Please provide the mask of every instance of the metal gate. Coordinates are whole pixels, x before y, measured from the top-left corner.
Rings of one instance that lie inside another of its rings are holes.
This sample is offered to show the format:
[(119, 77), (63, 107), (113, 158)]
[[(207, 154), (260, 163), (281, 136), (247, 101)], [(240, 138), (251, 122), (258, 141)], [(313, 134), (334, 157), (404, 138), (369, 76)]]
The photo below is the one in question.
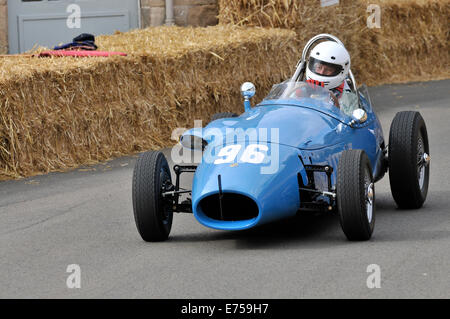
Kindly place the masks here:
[(67, 43), (81, 33), (90, 33), (95, 35), (110, 34), (117, 30), (122, 32), (140, 27), (140, 0), (8, 0), (8, 23), (9, 49), (10, 53), (20, 53), (31, 49), (37, 45), (45, 46), (50, 48), (61, 43)]

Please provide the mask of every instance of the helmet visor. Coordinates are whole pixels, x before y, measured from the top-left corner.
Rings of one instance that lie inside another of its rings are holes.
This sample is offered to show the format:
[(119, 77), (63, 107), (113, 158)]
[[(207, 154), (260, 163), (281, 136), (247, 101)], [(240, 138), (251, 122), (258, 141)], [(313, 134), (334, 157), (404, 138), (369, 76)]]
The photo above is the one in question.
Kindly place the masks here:
[(341, 73), (343, 69), (341, 65), (334, 64), (326, 62), (310, 57), (308, 65), (309, 70), (314, 73), (321, 76), (327, 76), (331, 77), (336, 76), (340, 73)]

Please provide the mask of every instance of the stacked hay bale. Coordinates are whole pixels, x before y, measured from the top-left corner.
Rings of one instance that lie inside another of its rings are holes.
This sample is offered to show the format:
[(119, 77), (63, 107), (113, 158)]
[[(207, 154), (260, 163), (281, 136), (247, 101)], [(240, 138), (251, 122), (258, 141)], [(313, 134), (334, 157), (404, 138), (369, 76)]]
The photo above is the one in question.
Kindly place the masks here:
[[(358, 81), (373, 85), (386, 83), (443, 79), (450, 77), (449, 58), (449, 32), (450, 0), (341, 0), (338, 6), (320, 7), (320, 1), (298, 0), (220, 0), (220, 11), (219, 20), (222, 25), (228, 23), (239, 25), (288, 28), (296, 31), (298, 40), (302, 47), (310, 37), (319, 33), (328, 33), (338, 36), (346, 45), (352, 56), (352, 68)], [(368, 28), (367, 20), (373, 12), (368, 11), (369, 5), (378, 5), (381, 10), (381, 28)]]
[(244, 105), (239, 92), (240, 84), (249, 80), (256, 82), (259, 100), (273, 84), (289, 76), (293, 71), (298, 55), (294, 31), (230, 26), (216, 26), (207, 28), (160, 27), (101, 37), (97, 41), (100, 49), (129, 52), (128, 57), (94, 58), (28, 58), (22, 57), (0, 58), (0, 176), (7, 177), (29, 176), (34, 174), (66, 169), (148, 149), (169, 146), (175, 142), (170, 140), (172, 130), (178, 127), (192, 127), (194, 119), (208, 121), (213, 113), (224, 111), (241, 112)]
[(450, 0), (377, 0), (382, 10), (382, 27), (378, 29), (372, 29), (367, 33), (374, 39), (376, 54), (374, 63), (380, 67), (372, 67), (374, 80), (382, 83), (416, 81), (438, 80), (450, 77), (450, 40), (450, 26), (449, 22), (450, 12)]
[[(212, 114), (221, 111), (242, 111), (242, 103), (239, 90), (240, 83), (250, 80), (258, 86), (256, 101), (264, 97), (271, 85), (291, 76), (305, 42), (313, 35), (324, 32), (334, 34), (343, 40), (352, 55), (353, 70), (359, 81), (371, 85), (384, 83), (449, 78), (449, 32), (450, 0), (341, 0), (339, 6), (322, 8), (319, 1), (297, 0), (220, 0), (220, 25), (215, 27), (197, 28), (160, 27), (101, 37), (96, 40), (101, 50), (129, 52), (128, 57), (94, 58), (55, 58), (45, 59), (21, 57), (0, 58), (0, 178), (26, 176), (74, 167), (144, 150), (169, 146), (175, 142), (169, 139), (175, 127), (191, 127), (194, 119), (208, 120)], [(371, 3), (379, 4), (382, 10), (381, 29), (368, 29), (366, 22), (368, 16), (367, 5)], [(295, 31), (272, 28), (279, 27)]]

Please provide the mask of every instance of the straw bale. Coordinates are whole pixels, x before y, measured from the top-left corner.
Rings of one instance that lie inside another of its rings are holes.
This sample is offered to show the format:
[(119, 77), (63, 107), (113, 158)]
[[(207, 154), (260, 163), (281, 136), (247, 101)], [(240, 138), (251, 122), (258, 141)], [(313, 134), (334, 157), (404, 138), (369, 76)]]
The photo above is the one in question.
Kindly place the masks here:
[(130, 54), (126, 57), (94, 58), (30, 58), (22, 57), (0, 58), (0, 176), (12, 178), (60, 170), (131, 154), (144, 150), (170, 146), (175, 142), (169, 139), (174, 128), (181, 127), (192, 127), (195, 119), (209, 120), (212, 114), (222, 111), (242, 112), (243, 102), (239, 92), (240, 83), (251, 80), (256, 84), (258, 92), (256, 100), (261, 99), (273, 83), (283, 80), (292, 73), (299, 54), (295, 42), (295, 32), (288, 30), (238, 27), (234, 26), (216, 26), (204, 28), (156, 27), (108, 36), (99, 37), (97, 41), (101, 50), (123, 51)]
[[(339, 5), (321, 8), (320, 1), (300, 0), (219, 0), (219, 20), (221, 24), (287, 28), (296, 31), (298, 40), (302, 47), (310, 37), (319, 33), (330, 33), (336, 35), (344, 42), (352, 57), (352, 68), (358, 81), (373, 85), (397, 82), (420, 81), (450, 78), (449, 57), (449, 30), (450, 0), (341, 0)], [(367, 9), (369, 4), (378, 4), (381, 9), (381, 29), (367, 27)]]

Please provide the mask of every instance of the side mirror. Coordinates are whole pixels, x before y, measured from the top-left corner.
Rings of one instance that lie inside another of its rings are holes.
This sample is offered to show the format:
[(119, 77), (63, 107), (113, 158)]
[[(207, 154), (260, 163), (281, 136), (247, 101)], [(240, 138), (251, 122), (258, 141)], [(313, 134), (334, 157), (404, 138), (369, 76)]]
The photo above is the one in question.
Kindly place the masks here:
[(196, 128), (186, 131), (180, 138), (180, 142), (182, 146), (188, 149), (195, 150), (199, 150), (203, 151), (206, 147), (208, 143), (202, 136), (203, 132), (197, 128)]
[(250, 99), (255, 95), (256, 91), (255, 85), (253, 83), (249, 82), (245, 82), (241, 87), (241, 93), (244, 98), (244, 104), (245, 110), (246, 112), (250, 110), (251, 110), (251, 106)]
[(355, 124), (361, 124), (367, 121), (367, 114), (364, 109), (359, 108), (355, 110), (354, 110), (352, 114), (353, 119), (350, 124), (350, 126), (354, 125)]

